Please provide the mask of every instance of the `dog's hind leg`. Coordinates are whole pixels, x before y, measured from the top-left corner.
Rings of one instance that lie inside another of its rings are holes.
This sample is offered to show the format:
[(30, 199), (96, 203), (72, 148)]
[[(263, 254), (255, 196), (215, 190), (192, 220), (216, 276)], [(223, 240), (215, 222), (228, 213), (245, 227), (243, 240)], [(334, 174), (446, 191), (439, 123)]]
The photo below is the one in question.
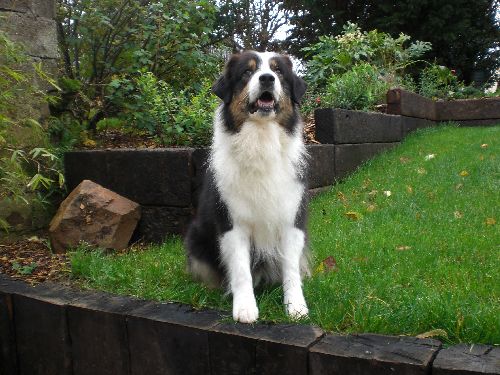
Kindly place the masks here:
[(248, 233), (242, 228), (236, 227), (221, 236), (220, 244), (222, 261), (225, 267), (229, 284), (233, 297), (233, 320), (245, 323), (250, 323), (255, 322), (258, 318), (258, 310), (254, 294), (251, 271), (250, 248), (250, 241)]
[(305, 243), (305, 235), (303, 231), (297, 228), (288, 228), (283, 232), (281, 243), (282, 267), (284, 298), (284, 302), (287, 314), (292, 317), (297, 318), (308, 316), (308, 308), (302, 290), (301, 269), (301, 265)]

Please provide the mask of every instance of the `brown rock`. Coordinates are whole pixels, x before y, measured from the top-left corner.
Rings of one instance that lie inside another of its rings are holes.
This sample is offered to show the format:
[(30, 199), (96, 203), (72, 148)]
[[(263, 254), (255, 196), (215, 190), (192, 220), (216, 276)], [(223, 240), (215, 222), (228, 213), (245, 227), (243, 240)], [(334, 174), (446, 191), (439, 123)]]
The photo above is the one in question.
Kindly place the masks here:
[(62, 253), (71, 247), (75, 247), (83, 241), (97, 247), (116, 250), (125, 248), (129, 241), (141, 215), (139, 204), (121, 196), (89, 180), (83, 180), (62, 203), (50, 224), (49, 232), (53, 250), (57, 253)]

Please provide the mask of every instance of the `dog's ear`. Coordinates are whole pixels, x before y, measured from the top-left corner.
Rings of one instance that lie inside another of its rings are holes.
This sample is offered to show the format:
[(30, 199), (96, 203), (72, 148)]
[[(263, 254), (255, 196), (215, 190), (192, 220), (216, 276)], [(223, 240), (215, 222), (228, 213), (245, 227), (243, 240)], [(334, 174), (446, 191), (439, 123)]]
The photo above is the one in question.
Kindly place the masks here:
[(292, 75), (292, 99), (295, 103), (300, 104), (302, 98), (305, 93), (307, 86), (306, 82), (300, 77), (293, 73), (293, 65), (292, 61), (288, 55), (283, 55), (283, 60), (290, 71)]
[(292, 99), (295, 103), (300, 104), (302, 98), (305, 93), (307, 86), (306, 82), (300, 77), (294, 74), (293, 76), (292, 93)]
[(225, 104), (229, 104), (231, 100), (232, 96), (231, 89), (229, 83), (229, 79), (225, 76), (227, 75), (223, 75), (218, 78), (218, 79), (214, 84), (212, 87), (212, 92), (225, 102)]
[(241, 54), (233, 54), (225, 66), (225, 70), (223, 75), (216, 81), (212, 87), (212, 92), (225, 102), (225, 104), (229, 104), (232, 98), (231, 75), (232, 71), (233, 71), (236, 64), (239, 60)]

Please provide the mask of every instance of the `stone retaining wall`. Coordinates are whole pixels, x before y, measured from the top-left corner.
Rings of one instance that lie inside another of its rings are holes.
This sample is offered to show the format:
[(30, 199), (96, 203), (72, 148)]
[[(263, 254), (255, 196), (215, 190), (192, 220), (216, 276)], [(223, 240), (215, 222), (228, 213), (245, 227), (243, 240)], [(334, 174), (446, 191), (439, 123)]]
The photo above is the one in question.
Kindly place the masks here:
[(0, 375), (71, 374), (75, 375), (158, 374), (288, 374), (383, 375), (387, 374), (412, 375), (422, 374), (449, 375), (500, 374), (500, 348), (487, 345), (458, 345), (443, 349), (439, 340), (410, 337), (364, 334), (343, 336), (326, 333), (314, 326), (291, 324), (268, 324), (262, 323), (251, 325), (232, 323), (225, 313), (212, 310), (194, 310), (189, 306), (173, 303), (160, 303), (99, 292), (82, 291), (59, 285), (46, 283), (33, 287), (0, 274)]

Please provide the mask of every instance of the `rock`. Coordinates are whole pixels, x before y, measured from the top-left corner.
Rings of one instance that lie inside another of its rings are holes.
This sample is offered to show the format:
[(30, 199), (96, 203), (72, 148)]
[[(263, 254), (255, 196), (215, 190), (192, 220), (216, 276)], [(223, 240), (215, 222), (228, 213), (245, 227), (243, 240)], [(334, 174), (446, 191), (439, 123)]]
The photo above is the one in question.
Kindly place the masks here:
[(82, 241), (101, 248), (120, 250), (126, 247), (140, 218), (140, 205), (89, 180), (83, 180), (62, 203), (50, 224), (49, 233), (53, 251), (61, 254), (71, 247), (75, 247)]

